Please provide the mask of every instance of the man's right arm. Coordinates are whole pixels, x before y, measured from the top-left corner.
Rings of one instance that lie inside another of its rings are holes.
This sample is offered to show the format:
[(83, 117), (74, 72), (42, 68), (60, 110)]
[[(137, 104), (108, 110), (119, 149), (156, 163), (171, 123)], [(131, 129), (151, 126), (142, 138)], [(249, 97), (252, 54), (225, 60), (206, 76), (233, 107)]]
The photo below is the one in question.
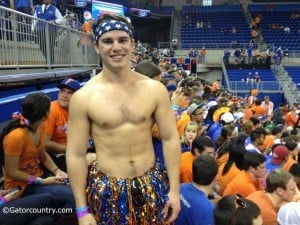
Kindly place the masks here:
[(90, 126), (87, 114), (87, 110), (82, 102), (86, 101), (85, 95), (82, 95), (83, 93), (76, 92), (72, 97), (69, 108), (69, 122), (67, 136), (67, 148), (66, 153), (67, 169), (70, 181), (71, 186), (75, 199), (76, 207), (82, 207), (87, 205), (87, 201), (85, 192), (86, 186), (87, 172), (86, 152), (89, 134)]

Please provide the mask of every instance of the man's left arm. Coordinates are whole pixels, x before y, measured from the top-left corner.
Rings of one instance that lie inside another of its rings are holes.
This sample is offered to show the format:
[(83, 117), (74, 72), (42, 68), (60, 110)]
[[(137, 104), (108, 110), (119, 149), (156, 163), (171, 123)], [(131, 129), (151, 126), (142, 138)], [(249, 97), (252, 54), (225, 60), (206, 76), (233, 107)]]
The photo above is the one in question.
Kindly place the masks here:
[(51, 140), (51, 137), (47, 135), (45, 135), (45, 145), (46, 151), (51, 153), (56, 154), (66, 153), (66, 144), (61, 144), (57, 142)]
[(177, 218), (180, 208), (180, 198), (179, 200), (180, 190), (179, 175), (180, 167), (181, 151), (179, 135), (177, 130), (175, 116), (173, 110), (171, 109), (171, 105), (168, 93), (165, 87), (161, 84), (157, 84), (157, 87), (154, 93), (155, 93), (157, 101), (157, 105), (156, 110), (154, 115), (160, 132), (163, 146), (163, 153), (166, 166), (170, 183), (169, 201), (167, 203), (165, 209), (165, 216), (167, 216), (167, 213), (170, 213), (169, 210), (172, 210), (167, 222), (173, 222)]

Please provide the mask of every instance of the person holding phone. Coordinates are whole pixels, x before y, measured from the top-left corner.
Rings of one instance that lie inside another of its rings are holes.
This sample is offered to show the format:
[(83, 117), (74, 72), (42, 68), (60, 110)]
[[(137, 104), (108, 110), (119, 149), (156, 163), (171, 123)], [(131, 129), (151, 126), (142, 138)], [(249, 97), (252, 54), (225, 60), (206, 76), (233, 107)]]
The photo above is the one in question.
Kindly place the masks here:
[[(65, 172), (61, 171), (45, 150), (45, 144), (44, 129), (43, 122), (48, 118), (51, 99), (44, 93), (40, 92), (34, 92), (27, 95), (22, 101), (21, 106), (22, 112), (17, 112), (13, 113), (13, 119), (3, 129), (0, 140), (0, 162), (3, 166), (4, 184), (4, 188), (8, 190), (20, 186), (23, 188), (18, 192), (18, 197), (30, 196), (33, 200), (37, 194), (49, 193), (55, 200), (56, 208), (66, 208), (75, 209), (75, 204), (72, 192), (69, 186), (64, 184), (68, 176)], [(46, 170), (41, 169), (42, 165)], [(67, 213), (62, 216), (66, 217)]]
[[(5, 225), (21, 225), (19, 224), (28, 225), (55, 225), (57, 215), (52, 214), (44, 214), (39, 212), (39, 209), (51, 208), (55, 208), (55, 200), (50, 194), (46, 193), (39, 194), (25, 197), (17, 199), (20, 191), (20, 186), (12, 189), (6, 190), (0, 190), (0, 213), (0, 224)], [(25, 211), (30, 209), (35, 209), (35, 212), (25, 213), (17, 213), (17, 210), (23, 210)]]

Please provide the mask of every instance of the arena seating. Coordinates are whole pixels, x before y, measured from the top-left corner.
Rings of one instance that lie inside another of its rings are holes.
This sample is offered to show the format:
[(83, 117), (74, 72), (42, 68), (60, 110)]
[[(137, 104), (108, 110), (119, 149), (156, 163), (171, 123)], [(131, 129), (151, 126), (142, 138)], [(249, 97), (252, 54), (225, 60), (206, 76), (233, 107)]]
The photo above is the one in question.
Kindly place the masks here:
[[(251, 69), (242, 69), (244, 70), (236, 69), (227, 69), (227, 72), (228, 78), (230, 82), (230, 89), (234, 89), (238, 86), (239, 91), (240, 90), (249, 90), (255, 88), (259, 88), (257, 89), (263, 88), (264, 91), (275, 91), (280, 89), (280, 86), (273, 73), (270, 69), (259, 69), (255, 70)], [(260, 77), (260, 82), (258, 86), (256, 82), (246, 82), (249, 73), (252, 73), (254, 76), (257, 71)]]
[[(18, 89), (18, 94), (11, 95), (6, 97), (1, 97), (0, 100), (0, 112), (1, 110), (0, 119), (0, 123), (4, 122), (10, 119), (11, 119), (11, 113), (15, 112), (16, 111), (21, 111), (21, 102), (23, 98), (31, 92), (38, 91), (33, 87), (28, 87), (27, 89), (25, 88), (21, 90), (25, 92), (20, 92), (20, 89)], [(45, 93), (53, 100), (57, 99), (58, 89), (56, 86), (56, 82), (51, 84), (46, 84), (53, 87), (49, 88), (45, 88), (46, 86), (43, 87), (41, 91)], [(84, 85), (85, 82), (81, 82), (81, 85)], [(27, 90), (26, 92), (24, 91)]]
[[(194, 48), (201, 48), (204, 46), (207, 48), (226, 48), (230, 47), (233, 42), (242, 43), (249, 43), (250, 37), (250, 29), (242, 10), (239, 5), (217, 5), (215, 6), (183, 6), (182, 11), (182, 21), (181, 38), (182, 42), (181, 46), (185, 49)], [(205, 27), (201, 28), (196, 28), (197, 21), (203, 21)], [(234, 25), (236, 29), (236, 33), (232, 33), (231, 30)], [(208, 27), (208, 23), (212, 26)], [(216, 43), (220, 43), (217, 46)], [(188, 19), (185, 18), (188, 16)]]
[(300, 90), (300, 75), (299, 77), (300, 71), (300, 67), (298, 66), (285, 66), (285, 70), (287, 71), (289, 75), (297, 86), (298, 90)]
[[(270, 5), (262, 4), (264, 5), (249, 5), (248, 8), (249, 11), (252, 15), (254, 17), (258, 15), (262, 15), (262, 19), (260, 25), (261, 30), (262, 28), (262, 34), (264, 39), (269, 46), (270, 47), (277, 47), (281, 46), (283, 50), (286, 48), (290, 50), (300, 50), (300, 36), (297, 32), (300, 26), (300, 19), (296, 18), (292, 19), (291, 16), (300, 6), (299, 4), (290, 4), (272, 5), (272, 8), (270, 8)], [(290, 32), (285, 32), (284, 29), (286, 26), (290, 28)], [(274, 24), (275, 28), (271, 29), (271, 25)]]

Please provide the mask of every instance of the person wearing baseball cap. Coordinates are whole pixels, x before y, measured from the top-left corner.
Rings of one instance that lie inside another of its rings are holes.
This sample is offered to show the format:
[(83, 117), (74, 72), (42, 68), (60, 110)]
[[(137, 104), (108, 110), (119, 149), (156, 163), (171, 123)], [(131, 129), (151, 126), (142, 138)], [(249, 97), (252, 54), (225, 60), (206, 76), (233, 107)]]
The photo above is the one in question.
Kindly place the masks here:
[(274, 170), (282, 167), (287, 161), (289, 155), (289, 151), (287, 147), (281, 144), (278, 144), (273, 146), (272, 154), (272, 158), (268, 160), (267, 159), (266, 166), (267, 170), (270, 172)]
[(48, 119), (44, 122), (45, 128), (45, 144), (46, 150), (59, 168), (56, 168), (62, 170), (66, 172), (66, 164), (65, 155), (67, 139), (67, 130), (69, 114), (68, 110), (70, 101), (73, 93), (80, 89), (81, 85), (77, 80), (70, 78), (66, 78), (57, 85), (58, 90), (58, 99), (51, 102), (50, 110)]

